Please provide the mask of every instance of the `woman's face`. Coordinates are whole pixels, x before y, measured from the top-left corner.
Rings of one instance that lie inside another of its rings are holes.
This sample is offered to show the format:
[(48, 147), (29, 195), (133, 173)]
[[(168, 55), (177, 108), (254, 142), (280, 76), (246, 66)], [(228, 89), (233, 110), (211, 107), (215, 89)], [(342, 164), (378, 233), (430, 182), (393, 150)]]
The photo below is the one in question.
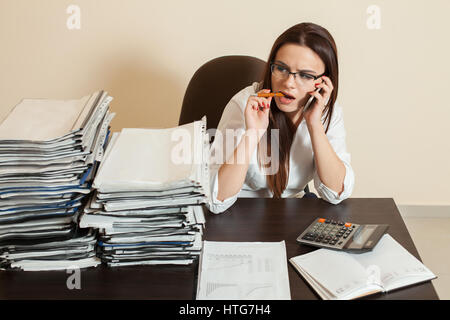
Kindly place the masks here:
[[(274, 98), (278, 108), (282, 111), (288, 113), (295, 112), (305, 105), (310, 96), (308, 93), (315, 90), (315, 84), (321, 82), (321, 79), (313, 80), (303, 76), (300, 82), (291, 75), (286, 78), (278, 77), (272, 73), (271, 78), (273, 92), (280, 91), (291, 98), (281, 97)], [(278, 65), (284, 67), (291, 72), (300, 72), (316, 76), (323, 74), (325, 70), (325, 65), (320, 57), (313, 51), (307, 47), (294, 44), (284, 44), (278, 51), (275, 57), (274, 62)], [(294, 77), (299, 78), (298, 74)]]

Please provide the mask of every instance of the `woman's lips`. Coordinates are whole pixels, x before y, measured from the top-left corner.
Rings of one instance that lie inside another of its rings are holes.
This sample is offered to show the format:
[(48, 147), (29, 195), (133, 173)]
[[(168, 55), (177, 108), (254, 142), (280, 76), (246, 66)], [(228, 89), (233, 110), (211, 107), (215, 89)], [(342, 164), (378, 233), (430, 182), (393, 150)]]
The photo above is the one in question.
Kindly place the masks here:
[(282, 97), (279, 97), (279, 100), (281, 104), (289, 104), (291, 103), (296, 99), (286, 96)]

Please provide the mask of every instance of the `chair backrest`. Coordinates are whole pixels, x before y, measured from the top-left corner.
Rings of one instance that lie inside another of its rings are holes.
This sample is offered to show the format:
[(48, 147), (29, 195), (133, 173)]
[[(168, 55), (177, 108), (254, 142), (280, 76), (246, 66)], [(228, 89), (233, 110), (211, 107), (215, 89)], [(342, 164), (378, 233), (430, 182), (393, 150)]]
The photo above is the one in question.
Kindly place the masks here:
[(190, 81), (186, 90), (182, 105), (179, 121), (179, 125), (189, 123), (201, 119), (205, 114), (207, 117), (207, 128), (216, 128), (220, 120), (223, 110), (231, 98), (239, 91), (257, 81), (261, 81), (264, 70), (265, 64), (264, 60), (249, 56), (223, 56), (212, 60), (206, 63), (197, 70)]

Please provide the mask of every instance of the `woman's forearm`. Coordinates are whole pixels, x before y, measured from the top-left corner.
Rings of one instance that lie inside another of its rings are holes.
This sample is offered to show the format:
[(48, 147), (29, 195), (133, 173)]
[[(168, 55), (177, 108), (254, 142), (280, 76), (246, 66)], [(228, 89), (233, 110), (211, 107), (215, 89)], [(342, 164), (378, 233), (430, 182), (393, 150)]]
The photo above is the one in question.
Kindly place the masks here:
[(227, 160), (226, 163), (222, 164), (218, 172), (218, 190), (217, 199), (222, 201), (238, 193), (241, 189), (245, 179), (251, 158), (257, 146), (259, 140), (258, 135), (255, 130), (247, 130), (244, 134), (241, 140), (230, 159)]
[(315, 124), (308, 124), (309, 131), (313, 148), (315, 163), (318, 175), (323, 184), (324, 184), (329, 188), (335, 191), (340, 195), (344, 189), (344, 181), (346, 170), (344, 165), (333, 149), (325, 133), (325, 129), (321, 123)]

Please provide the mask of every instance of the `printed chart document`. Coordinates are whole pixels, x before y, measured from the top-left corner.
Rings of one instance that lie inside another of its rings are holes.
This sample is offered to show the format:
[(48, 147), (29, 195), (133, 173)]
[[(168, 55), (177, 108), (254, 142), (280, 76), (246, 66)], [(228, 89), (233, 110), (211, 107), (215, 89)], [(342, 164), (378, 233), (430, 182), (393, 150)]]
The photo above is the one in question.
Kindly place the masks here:
[(389, 235), (385, 234), (371, 252), (358, 254), (342, 252), (328, 249), (321, 249), (302, 255), (294, 257), (289, 260), (306, 281), (313, 287), (322, 299), (340, 299), (344, 300), (357, 298), (380, 292), (386, 292), (436, 278), (433, 273)]
[(226, 242), (204, 241), (204, 247), (199, 266), (199, 276), (197, 290), (197, 300), (267, 300), (291, 300), (288, 274), (285, 242)]

